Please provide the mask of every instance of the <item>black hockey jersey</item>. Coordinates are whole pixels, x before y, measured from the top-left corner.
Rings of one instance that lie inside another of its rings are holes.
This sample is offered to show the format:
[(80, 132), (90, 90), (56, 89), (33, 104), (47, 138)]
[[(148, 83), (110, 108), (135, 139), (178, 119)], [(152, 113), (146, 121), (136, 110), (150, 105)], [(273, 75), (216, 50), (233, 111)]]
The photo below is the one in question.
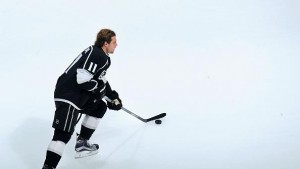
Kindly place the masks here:
[[(91, 46), (86, 49), (78, 56), (58, 79), (57, 82), (54, 94), (55, 101), (60, 101), (65, 102), (70, 104), (79, 110), (83, 108), (82, 107), (93, 94), (100, 94), (99, 90), (100, 91), (107, 90), (111, 90), (108, 82), (106, 81), (105, 76), (107, 70), (111, 64), (110, 59), (101, 48), (95, 46)], [(99, 93), (95, 93), (96, 90)]]

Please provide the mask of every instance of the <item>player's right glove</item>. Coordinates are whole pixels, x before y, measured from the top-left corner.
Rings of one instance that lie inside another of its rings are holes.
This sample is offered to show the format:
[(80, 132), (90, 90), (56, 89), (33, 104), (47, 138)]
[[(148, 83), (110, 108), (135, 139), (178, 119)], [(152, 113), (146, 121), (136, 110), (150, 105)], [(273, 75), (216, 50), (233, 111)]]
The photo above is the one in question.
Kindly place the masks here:
[(120, 98), (119, 97), (118, 93), (114, 90), (113, 91), (105, 95), (110, 99), (111, 99), (111, 102), (107, 101), (107, 107), (112, 110), (120, 110), (122, 107), (122, 102)]

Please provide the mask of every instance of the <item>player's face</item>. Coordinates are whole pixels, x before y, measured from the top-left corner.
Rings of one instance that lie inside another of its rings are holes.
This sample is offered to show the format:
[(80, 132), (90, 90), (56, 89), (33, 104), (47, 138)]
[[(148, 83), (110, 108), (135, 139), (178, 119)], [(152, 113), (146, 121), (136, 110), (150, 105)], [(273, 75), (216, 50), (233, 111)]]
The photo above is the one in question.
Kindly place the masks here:
[(107, 48), (107, 53), (112, 54), (113, 54), (115, 49), (117, 46), (117, 40), (115, 35), (113, 38), (112, 36), (112, 39), (110, 43), (106, 45), (108, 46), (105, 47), (107, 47), (106, 50)]

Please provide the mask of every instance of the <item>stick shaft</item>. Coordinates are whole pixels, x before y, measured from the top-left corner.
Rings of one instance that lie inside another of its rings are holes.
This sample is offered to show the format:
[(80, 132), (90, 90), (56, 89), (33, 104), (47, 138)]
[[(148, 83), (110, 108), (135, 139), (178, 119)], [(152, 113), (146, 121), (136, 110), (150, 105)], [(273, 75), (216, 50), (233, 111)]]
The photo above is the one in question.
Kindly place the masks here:
[[(145, 119), (141, 117), (134, 113), (122, 106), (121, 109), (131, 115), (142, 121), (146, 123), (147, 122), (152, 121), (158, 119), (159, 119), (166, 116), (166, 113), (162, 113), (160, 114), (147, 119)], [(104, 99), (108, 101), (108, 102), (112, 102), (112, 100), (105, 96)]]
[(134, 113), (123, 107), (121, 109), (126, 112), (135, 117), (144, 122), (147, 122), (147, 120), (142, 118), (142, 117), (139, 116)]

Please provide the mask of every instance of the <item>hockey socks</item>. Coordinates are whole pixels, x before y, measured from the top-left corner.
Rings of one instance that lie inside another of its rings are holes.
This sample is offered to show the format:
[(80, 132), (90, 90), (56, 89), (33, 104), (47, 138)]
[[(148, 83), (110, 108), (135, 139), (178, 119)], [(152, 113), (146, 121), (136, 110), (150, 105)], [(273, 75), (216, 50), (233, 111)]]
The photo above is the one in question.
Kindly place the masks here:
[(56, 168), (56, 167), (60, 160), (66, 144), (64, 142), (60, 141), (51, 141), (48, 147), (48, 149), (46, 155), (46, 159), (44, 164), (48, 165), (50, 167)]
[(78, 135), (84, 139), (89, 140), (92, 135), (97, 127), (100, 121), (100, 118), (95, 117), (87, 115), (86, 115), (83, 120), (82, 122), (80, 134), (81, 135)]

